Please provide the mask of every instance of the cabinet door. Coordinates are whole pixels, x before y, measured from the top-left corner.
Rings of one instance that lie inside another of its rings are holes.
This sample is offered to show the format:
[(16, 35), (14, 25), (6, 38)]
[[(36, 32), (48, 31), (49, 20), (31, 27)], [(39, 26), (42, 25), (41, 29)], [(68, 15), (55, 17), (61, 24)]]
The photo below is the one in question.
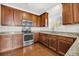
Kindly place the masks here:
[(34, 33), (34, 42), (38, 42), (39, 40), (39, 33)]
[(31, 22), (32, 18), (32, 14), (25, 12), (23, 12), (23, 19), (28, 20), (30, 20)]
[(1, 12), (2, 14), (1, 9), (1, 3), (0, 6), (0, 26), (1, 24)]
[(41, 18), (41, 27), (47, 27), (48, 25), (48, 13), (46, 12), (44, 13), (40, 16)]
[(1, 24), (6, 26), (7, 25), (13, 25), (14, 21), (13, 23), (13, 9), (2, 5), (1, 8), (2, 6), (1, 11), (2, 11), (1, 16)]
[(19, 48), (23, 46), (23, 35), (21, 34), (15, 34), (11, 37), (13, 37), (12, 42), (13, 46), (12, 44), (13, 48), (14, 49)]
[(73, 4), (71, 3), (63, 3), (63, 12), (62, 17), (63, 15), (63, 20), (62, 20), (64, 25), (69, 24), (73, 24), (73, 19), (74, 21), (73, 16)]
[(79, 23), (79, 3), (74, 3), (73, 6), (74, 11), (73, 9), (74, 12), (74, 23)]
[(22, 25), (22, 11), (18, 10), (15, 9), (14, 12), (14, 25), (18, 26), (21, 25)]
[(37, 24), (37, 16), (36, 15), (32, 15), (32, 18), (33, 26), (35, 26), (36, 28)]
[(11, 40), (12, 36), (10, 35), (0, 35), (0, 52), (4, 52), (12, 49), (12, 38)]
[(40, 27), (41, 25), (41, 18), (42, 17), (38, 16), (37, 21), (37, 27)]
[(55, 36), (51, 36), (49, 39), (49, 48), (50, 48), (55, 51), (57, 50), (57, 47), (58, 43), (56, 42), (58, 42)]
[(45, 45), (48, 46), (49, 44), (48, 45), (49, 41), (46, 34), (41, 34), (40, 42)]
[(65, 55), (68, 50), (72, 44), (73, 43), (70, 43), (66, 41), (65, 42), (62, 38), (62, 40), (58, 40), (58, 51), (57, 49), (58, 53), (59, 53), (63, 55)]
[(45, 17), (43, 13), (42, 18), (42, 22), (41, 23), (42, 27), (45, 27)]

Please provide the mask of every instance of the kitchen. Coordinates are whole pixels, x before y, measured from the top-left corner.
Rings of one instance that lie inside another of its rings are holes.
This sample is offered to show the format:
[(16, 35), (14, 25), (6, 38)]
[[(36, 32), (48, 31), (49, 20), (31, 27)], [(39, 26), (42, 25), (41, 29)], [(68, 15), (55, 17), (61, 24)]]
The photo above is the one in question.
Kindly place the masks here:
[(6, 55), (7, 57), (7, 55), (12, 56), (20, 56), (18, 55), (25, 56), (62, 56), (60, 55), (65, 56), (63, 55), (68, 56), (74, 56), (74, 55), (78, 56), (79, 54), (78, 50), (79, 50), (79, 20), (78, 16), (79, 17), (78, 13), (79, 7), (78, 9), (79, 5), (78, 3), (62, 3), (64, 4), (60, 3), (4, 3), (0, 5), (0, 20), (1, 18), (0, 23), (0, 55), (2, 56)]

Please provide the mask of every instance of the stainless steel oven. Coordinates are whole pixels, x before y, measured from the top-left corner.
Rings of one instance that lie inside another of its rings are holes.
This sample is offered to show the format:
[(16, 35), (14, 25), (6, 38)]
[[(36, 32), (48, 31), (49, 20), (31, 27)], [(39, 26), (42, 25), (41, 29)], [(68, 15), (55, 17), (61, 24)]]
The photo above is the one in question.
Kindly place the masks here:
[(23, 45), (25, 46), (30, 45), (34, 43), (34, 37), (32, 31), (31, 33), (32, 21), (23, 20), (23, 30), (22, 28), (23, 36)]
[(34, 43), (34, 38), (33, 33), (27, 33), (29, 34), (24, 34), (23, 38), (24, 36), (23, 45), (25, 46), (30, 45)]

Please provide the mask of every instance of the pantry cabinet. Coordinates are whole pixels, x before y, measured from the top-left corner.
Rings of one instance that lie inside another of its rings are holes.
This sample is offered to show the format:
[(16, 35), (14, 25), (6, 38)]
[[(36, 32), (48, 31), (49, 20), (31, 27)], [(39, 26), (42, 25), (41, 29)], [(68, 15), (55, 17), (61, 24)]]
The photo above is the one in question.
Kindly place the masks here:
[(57, 53), (59, 53), (61, 55), (65, 55), (68, 50), (74, 42), (76, 38), (68, 37), (56, 35), (46, 34), (40, 33), (40, 43), (44, 44), (46, 46)]
[(0, 35), (0, 53), (3, 52), (4, 52), (18, 48), (23, 47), (23, 35), (21, 34), (11, 34), (9, 35)]
[(63, 25), (74, 24), (79, 23), (79, 10), (78, 12), (79, 8), (79, 3), (64, 3), (62, 4), (63, 8), (62, 6), (63, 10), (62, 9), (63, 13), (62, 11), (62, 16), (63, 18), (62, 17)]

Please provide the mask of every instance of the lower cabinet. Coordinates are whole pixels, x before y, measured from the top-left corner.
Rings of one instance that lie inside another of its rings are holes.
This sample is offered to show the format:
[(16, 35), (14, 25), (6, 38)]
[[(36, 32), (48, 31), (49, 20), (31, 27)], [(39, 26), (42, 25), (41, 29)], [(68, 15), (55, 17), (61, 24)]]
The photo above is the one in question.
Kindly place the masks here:
[(40, 43), (41, 43), (48, 47), (52, 50), (56, 52), (57, 53), (59, 53), (61, 55), (65, 55), (68, 50), (74, 42), (76, 38), (67, 37), (63, 36), (53, 35), (40, 33)]
[(34, 41), (35, 43), (39, 41), (39, 33), (34, 33)]
[(21, 34), (14, 34), (12, 37), (12, 42), (13, 46), (12, 44), (13, 49), (22, 47), (23, 45), (23, 35)]
[(61, 55), (65, 55), (69, 48), (71, 47), (72, 43), (62, 40), (58, 40), (58, 47), (57, 52), (61, 54)]
[(55, 51), (57, 51), (57, 43), (58, 39), (57, 41), (56, 36), (51, 36), (49, 39), (49, 48), (50, 48)]
[(14, 49), (19, 48), (23, 46), (23, 35), (21, 34), (12, 34), (8, 35), (0, 35), (0, 53), (3, 52), (4, 52)]
[(48, 46), (48, 39), (45, 34), (40, 34), (41, 37), (40, 42), (46, 46)]
[(0, 52), (2, 52), (7, 51), (12, 49), (12, 38), (11, 40), (12, 36), (13, 35), (0, 35)]

